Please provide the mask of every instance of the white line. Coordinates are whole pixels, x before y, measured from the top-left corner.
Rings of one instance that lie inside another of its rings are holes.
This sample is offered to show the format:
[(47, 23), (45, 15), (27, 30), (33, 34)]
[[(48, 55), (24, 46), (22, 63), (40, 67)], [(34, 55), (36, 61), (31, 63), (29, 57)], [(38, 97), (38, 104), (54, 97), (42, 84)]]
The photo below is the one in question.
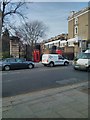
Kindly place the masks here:
[(7, 82), (11, 82), (13, 80), (5, 80), (7, 81), (2, 81), (6, 83)]
[(18, 74), (22, 72), (8, 72), (6, 73), (2, 73), (2, 77), (3, 75), (14, 74)]

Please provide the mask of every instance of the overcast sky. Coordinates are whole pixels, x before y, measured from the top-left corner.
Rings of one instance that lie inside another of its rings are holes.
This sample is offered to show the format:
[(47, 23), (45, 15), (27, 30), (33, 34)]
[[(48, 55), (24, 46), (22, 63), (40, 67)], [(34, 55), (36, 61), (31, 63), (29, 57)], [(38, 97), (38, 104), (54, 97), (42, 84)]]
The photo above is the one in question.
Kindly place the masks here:
[[(34, 3), (29, 4), (28, 8), (25, 12), (23, 7), (23, 11), (24, 13), (28, 18), (29, 20), (27, 21), (39, 20), (37, 21), (42, 21), (48, 28), (47, 35), (45, 39), (47, 39), (58, 35), (62, 33), (68, 33), (68, 21), (67, 19), (70, 14), (70, 12), (74, 10), (74, 11), (78, 11), (88, 6), (88, 2), (34, 2), (36, 3), (32, 2)], [(17, 24), (20, 24), (18, 21)]]

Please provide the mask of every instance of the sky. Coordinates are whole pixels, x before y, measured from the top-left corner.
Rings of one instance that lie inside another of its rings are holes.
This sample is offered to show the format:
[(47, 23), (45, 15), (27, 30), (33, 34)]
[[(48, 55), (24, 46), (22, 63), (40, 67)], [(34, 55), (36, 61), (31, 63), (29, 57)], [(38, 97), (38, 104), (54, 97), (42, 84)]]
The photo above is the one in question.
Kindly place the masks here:
[[(37, 20), (43, 22), (48, 29), (46, 33), (46, 37), (43, 39), (48, 39), (52, 37), (54, 37), (60, 34), (64, 33), (68, 33), (68, 19), (67, 21), (69, 14), (70, 16), (70, 12), (74, 10), (74, 11), (78, 11), (88, 6), (88, 2), (32, 2), (34, 3), (30, 3), (28, 6), (28, 9), (26, 10), (23, 9), (25, 8), (22, 9), (25, 15), (26, 16), (28, 17), (28, 21), (32, 21)], [(18, 21), (17, 24), (20, 24)]]
[(34, 20), (43, 21), (43, 22), (48, 28), (48, 30), (46, 34), (47, 34), (47, 38), (53, 37), (58, 35), (62, 33), (68, 33), (68, 21), (67, 19), (70, 14), (71, 11), (74, 10), (76, 11), (81, 10), (81, 9), (86, 7), (87, 5), (88, 7), (88, 3), (78, 2), (47, 2), (43, 3), (42, 1), (42, 3), (38, 2), (39, 3), (32, 3), (29, 8), (27, 16), (29, 16), (30, 21), (31, 20)]

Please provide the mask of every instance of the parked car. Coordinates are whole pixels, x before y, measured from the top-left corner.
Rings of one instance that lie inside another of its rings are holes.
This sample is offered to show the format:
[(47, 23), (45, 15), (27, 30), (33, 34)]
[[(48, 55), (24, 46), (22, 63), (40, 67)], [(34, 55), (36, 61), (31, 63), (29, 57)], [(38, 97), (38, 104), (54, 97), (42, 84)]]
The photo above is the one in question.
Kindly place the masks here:
[(80, 69), (81, 70), (89, 70), (90, 72), (90, 50), (86, 50), (85, 52), (80, 55), (78, 59), (74, 62), (74, 69), (76, 70)]
[(63, 55), (55, 54), (43, 54), (42, 59), (42, 64), (45, 66), (50, 65), (48, 66), (52, 67), (56, 65), (68, 65), (69, 64), (69, 60), (62, 56)]
[(34, 62), (30, 61), (26, 61), (25, 59), (15, 58), (7, 58), (0, 61), (0, 68), (1, 66), (2, 70), (6, 70), (7, 71), (13, 69), (22, 69), (27, 68), (31, 69), (34, 68)]

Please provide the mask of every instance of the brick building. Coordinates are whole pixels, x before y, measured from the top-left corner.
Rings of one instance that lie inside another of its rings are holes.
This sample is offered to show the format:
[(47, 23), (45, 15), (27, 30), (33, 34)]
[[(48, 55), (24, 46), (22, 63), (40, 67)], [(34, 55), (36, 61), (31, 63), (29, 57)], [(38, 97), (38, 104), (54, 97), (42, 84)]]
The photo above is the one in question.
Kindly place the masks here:
[(80, 49), (80, 51), (83, 51), (87, 49), (88, 46), (89, 48), (90, 38), (90, 7), (86, 7), (88, 8), (85, 8), (77, 12), (73, 11), (72, 12), (70, 16), (68, 18), (68, 38), (70, 39), (77, 38), (78, 45), (79, 49), (78, 50)]
[(19, 57), (17, 58), (22, 57), (26, 56), (25, 55), (25, 50), (26, 48), (25, 47), (20, 40), (21, 39), (15, 36), (11, 36), (13, 37), (10, 37), (10, 56), (15, 57)]

